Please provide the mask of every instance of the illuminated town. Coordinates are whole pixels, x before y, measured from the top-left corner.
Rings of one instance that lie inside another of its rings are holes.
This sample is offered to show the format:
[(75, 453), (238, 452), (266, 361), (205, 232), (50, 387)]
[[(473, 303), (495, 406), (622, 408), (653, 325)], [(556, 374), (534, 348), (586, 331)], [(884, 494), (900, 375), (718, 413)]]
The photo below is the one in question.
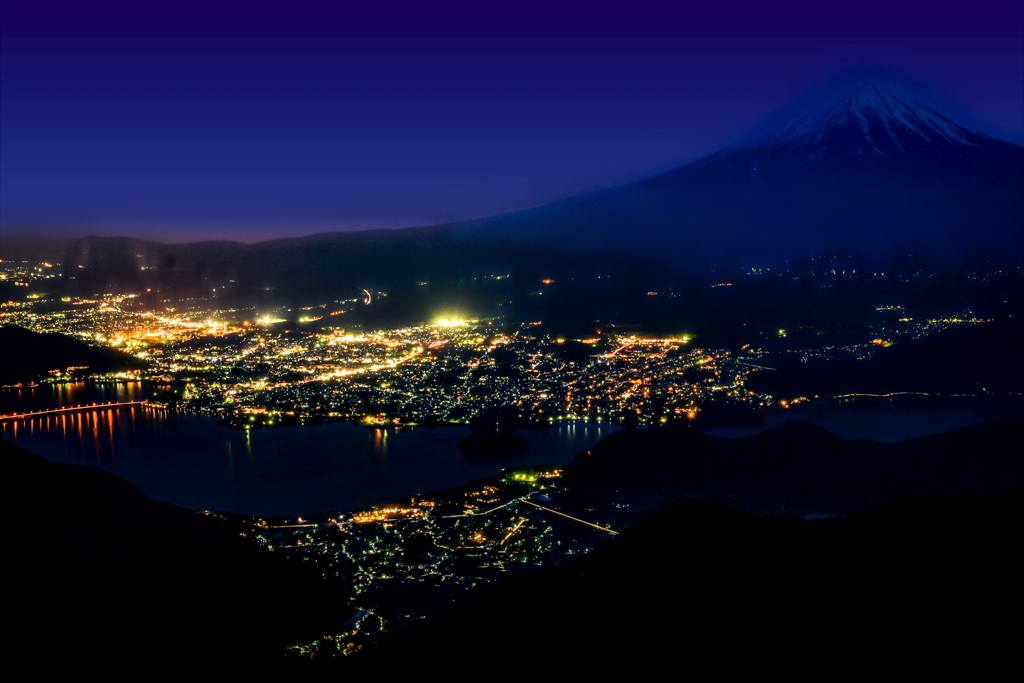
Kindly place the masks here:
[(355, 653), (387, 631), (399, 631), (456, 601), (472, 590), (516, 573), (554, 565), (585, 553), (652, 510), (615, 499), (596, 499), (588, 494), (569, 491), (560, 486), (561, 468), (534, 466), (507, 469), (498, 476), (444, 492), (415, 497), (365, 510), (296, 518), (246, 518), (212, 512), (273, 552), (284, 552), (299, 561), (316, 563), (326, 576), (334, 577), (349, 594), (351, 614), (341, 631), (293, 648), (297, 654), (316, 652), (346, 655)]
[(461, 675), (608, 677), (613, 671), (840, 670), (857, 663), (1003, 662), (1021, 648), (1005, 616), (1018, 612), (1015, 544), (1024, 510), (1024, 195), (1023, 1), (1011, 2), (446, 2), (0, 2), (0, 453), (7, 513), (9, 658), (82, 673), (176, 668), (315, 677), (420, 676), (439, 665)]
[[(699, 347), (689, 335), (658, 337), (608, 331), (588, 338), (566, 339), (543, 333), (541, 322), (510, 324), (500, 318), (467, 320), (451, 317), (420, 326), (364, 332), (358, 324), (347, 329), (343, 307), (369, 306), (374, 294), (366, 290), (356, 298), (293, 310), (215, 309), (208, 302), (164, 307), (156, 311), (144, 305), (140, 295), (102, 294), (90, 299), (53, 295), (3, 303), (0, 321), (38, 332), (55, 332), (129, 353), (146, 363), (146, 368), (99, 376), (83, 368), (54, 368), (44, 380), (144, 380), (170, 388), (150, 403), (221, 417), (225, 426), (246, 430), (347, 419), (371, 427), (410, 428), (454, 424), (482, 427), (535, 428), (567, 420), (646, 426), (689, 422), (710, 404), (756, 409), (785, 408), (808, 398), (757, 393), (746, 388), (750, 374), (772, 369), (773, 353), (748, 343), (737, 352)], [(917, 322), (899, 306), (882, 306), (868, 341), (854, 344), (804, 347), (789, 341), (798, 330), (779, 329), (771, 345), (802, 362), (868, 359), (877, 349), (960, 325), (980, 322), (970, 312)], [(30, 267), (22, 263), (4, 272), (32, 283), (50, 277), (47, 262)]]
[[(691, 334), (657, 336), (611, 325), (575, 340), (547, 334), (541, 321), (510, 323), (503, 318), (464, 319), (450, 314), (425, 325), (366, 331), (351, 312), (387, 294), (365, 290), (353, 298), (297, 309), (218, 309), (211, 300), (147, 302), (144, 294), (98, 294), (90, 298), (33, 294), (2, 304), (0, 323), (40, 332), (54, 332), (128, 353), (145, 363), (144, 368), (97, 375), (87, 367), (55, 368), (39, 382), (94, 381), (143, 381), (160, 389), (147, 405), (214, 416), (227, 428), (249, 430), (348, 421), (379, 432), (455, 426), (490, 432), (542, 428), (569, 420), (642, 427), (694, 424), (710, 407), (731, 408), (744, 414), (785, 410), (816, 397), (760, 394), (747, 386), (752, 374), (771, 371), (781, 356), (803, 363), (869, 359), (877, 350), (954, 327), (982, 322), (969, 312), (917, 321), (900, 305), (878, 306), (866, 339), (846, 344), (806, 343), (806, 330), (778, 329), (760, 345), (748, 344), (735, 351), (705, 347)], [(570, 490), (561, 485), (562, 469), (554, 466), (518, 467), (453, 490), (410, 497), (369, 508), (293, 518), (260, 518), (208, 511), (263, 547), (315, 565), (349, 594), (351, 614), (340, 631), (292, 648), (295, 654), (352, 655), (388, 632), (400, 631), (502, 576), (557, 564), (586, 552), (667, 502), (661, 499)], [(46, 288), (52, 265), (4, 264), (7, 278)], [(650, 291), (650, 297), (675, 295)]]

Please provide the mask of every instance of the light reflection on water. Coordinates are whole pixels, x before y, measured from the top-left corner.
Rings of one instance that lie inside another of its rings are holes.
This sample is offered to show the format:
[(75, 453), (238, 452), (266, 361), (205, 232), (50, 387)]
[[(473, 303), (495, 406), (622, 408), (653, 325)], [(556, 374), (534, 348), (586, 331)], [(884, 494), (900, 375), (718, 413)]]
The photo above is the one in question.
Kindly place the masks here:
[[(618, 427), (571, 421), (550, 429), (519, 432), (532, 446), (523, 454), (509, 458), (475, 459), (461, 455), (456, 444), (470, 432), (460, 427), (406, 432), (358, 427), (347, 423), (235, 432), (215, 425), (215, 419), (186, 413), (156, 411), (136, 406), (122, 406), (0, 423), (0, 436), (48, 459), (101, 468), (126, 479), (153, 497), (193, 509), (220, 509), (261, 514), (312, 514), (394, 501), (400, 497), (449, 488), (492, 475), (504, 467), (523, 464), (568, 464), (577, 452), (589, 448)], [(770, 424), (801, 417), (847, 438), (872, 438), (890, 442), (1024, 413), (1024, 399), (997, 402), (980, 399), (914, 401), (900, 399), (846, 404), (822, 402), (807, 409), (768, 420)], [(140, 400), (153, 392), (149, 386), (126, 384), (101, 388), (83, 385), (63, 391), (24, 390), (26, 405), (16, 404), (7, 390), (0, 397), (0, 404), (22, 410), (118, 400)], [(726, 428), (708, 430), (711, 434), (736, 438), (762, 429)]]
[(0, 388), (0, 413), (6, 413), (8, 409), (17, 408), (18, 411), (47, 409), (72, 406), (90, 403), (122, 402), (141, 401), (166, 388), (135, 382), (101, 383), (70, 382), (54, 384), (42, 384), (36, 387), (12, 388)]
[[(193, 509), (220, 509), (261, 514), (313, 514), (393, 501), (403, 496), (449, 488), (498, 473), (502, 467), (524, 464), (565, 464), (572, 461), (575, 453), (590, 447), (616, 427), (569, 423), (556, 428), (522, 432), (532, 447), (521, 455), (506, 458), (472, 459), (457, 450), (457, 442), (470, 433), (466, 428), (444, 428), (400, 433), (389, 429), (370, 430), (344, 422), (307, 427), (236, 431), (216, 426), (214, 418), (185, 413), (167, 412), (134, 406), (122, 406), (0, 423), (0, 436), (48, 459), (101, 468), (126, 479), (151, 496)], [(30, 409), (85, 403), (72, 394), (59, 403), (36, 402)], [(102, 400), (121, 398), (107, 395)], [(140, 396), (137, 391), (124, 396)]]

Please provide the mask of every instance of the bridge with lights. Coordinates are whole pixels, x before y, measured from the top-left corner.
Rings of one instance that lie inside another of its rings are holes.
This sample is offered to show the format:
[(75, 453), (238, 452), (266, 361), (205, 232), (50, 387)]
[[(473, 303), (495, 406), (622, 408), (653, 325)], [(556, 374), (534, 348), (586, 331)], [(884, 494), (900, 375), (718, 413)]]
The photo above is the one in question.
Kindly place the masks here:
[(12, 414), (8, 415), (0, 415), (0, 422), (20, 420), (26, 420), (53, 415), (59, 415), (77, 412), (103, 410), (114, 408), (133, 406), (144, 406), (148, 404), (148, 401), (129, 401), (127, 402), (114, 402), (85, 404), (74, 406)]

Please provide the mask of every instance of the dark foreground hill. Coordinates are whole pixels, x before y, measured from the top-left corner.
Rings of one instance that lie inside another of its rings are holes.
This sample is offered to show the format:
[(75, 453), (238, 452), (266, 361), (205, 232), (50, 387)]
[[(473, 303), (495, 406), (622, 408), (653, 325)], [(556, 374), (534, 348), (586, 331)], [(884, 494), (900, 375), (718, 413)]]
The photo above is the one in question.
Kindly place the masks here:
[[(844, 518), (801, 521), (796, 516), (759, 518), (716, 500), (684, 500), (637, 523), (583, 559), (499, 583), (342, 664), (379, 673), (421, 673), (435, 663), (446, 670), (504, 666), (523, 674), (570, 670), (582, 675), (630, 665), (637, 672), (714, 665), (723, 671), (780, 664), (801, 666), (827, 658), (829, 670), (895, 655), (922, 662), (966, 654), (981, 663), (1014, 654), (1021, 645), (1009, 626), (1021, 608), (1019, 545), (1022, 493), (1004, 491), (910, 495)], [(8, 616), (19, 627), (8, 648), (16, 657), (51, 664), (156, 666), (215, 662), (242, 669), (279, 663), (284, 645), (338, 632), (352, 611), (338, 589), (329, 586), (317, 568), (269, 553), (242, 536), (230, 517), (205, 516), (152, 500), (121, 479), (100, 471), (46, 461), (1, 441), (4, 472), (1, 494), (6, 505), (9, 589)], [(574, 466), (567, 483), (576, 488), (690, 485), (693, 471), (766, 495), (827, 495), (855, 504), (901, 491), (1019, 489), (1021, 420), (1007, 420), (889, 446), (870, 442), (849, 442), (807, 424), (791, 423), (755, 437), (730, 442), (690, 432), (651, 430), (616, 433)], [(323, 658), (293, 665), (318, 667)]]
[(717, 673), (809, 670), (824, 678), (868, 664), (899, 663), (930, 667), (965, 657), (980, 669), (1015, 658), (1022, 649), (1016, 622), (1023, 604), (1019, 578), (1023, 569), (1017, 548), (1024, 503), (1021, 492), (912, 495), (849, 517), (800, 522), (797, 518), (758, 518), (715, 500), (684, 500), (644, 520), (581, 559), (523, 578), (502, 582), (426, 621), (350, 664), (368, 668), (405, 663), (410, 670), (426, 662), (445, 662), (460, 670), (499, 666), (526, 675), (549, 676), (557, 672), (610, 675), (626, 668), (641, 680), (660, 672), (702, 672), (711, 666)]
[(5, 643), (8, 661), (19, 661), (39, 667), (101, 665), (108, 667), (143, 665), (147, 671), (188, 663), (223, 663), (238, 669), (282, 659), (285, 645), (334, 631), (347, 616), (345, 599), (313, 568), (267, 552), (224, 519), (207, 516), (151, 499), (126, 481), (102, 471), (46, 461), (5, 441), (0, 441), (3, 474), (0, 485), (6, 523), (5, 537), (6, 617), (13, 628)]
[(658, 429), (623, 431), (608, 436), (589, 451), (577, 454), (577, 461), (566, 469), (566, 485), (574, 488), (671, 490), (692, 495), (721, 497), (746, 509), (778, 514), (788, 512), (852, 513), (908, 493), (938, 493), (964, 490), (987, 491), (1012, 490), (1024, 488), (1024, 418), (1012, 418), (891, 444), (867, 440), (849, 441), (802, 420), (785, 423), (754, 436), (738, 439), (717, 438), (688, 429)]
[(27, 381), (39, 376), (46, 377), (51, 369), (65, 371), (68, 367), (87, 367), (90, 373), (104, 373), (145, 367), (145, 362), (125, 353), (109, 348), (93, 346), (72, 337), (54, 333), (38, 333), (11, 325), (0, 326), (0, 356), (5, 360), (0, 367), (0, 384), (9, 384)]

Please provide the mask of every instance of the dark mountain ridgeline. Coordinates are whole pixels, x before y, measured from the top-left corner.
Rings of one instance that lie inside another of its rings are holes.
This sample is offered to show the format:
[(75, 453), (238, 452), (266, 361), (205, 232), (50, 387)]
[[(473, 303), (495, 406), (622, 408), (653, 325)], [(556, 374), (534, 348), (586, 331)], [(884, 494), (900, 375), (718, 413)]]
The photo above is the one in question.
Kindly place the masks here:
[(1024, 452), (1021, 448), (1024, 417), (957, 429), (947, 433), (890, 444), (867, 440), (849, 441), (802, 420), (788, 422), (753, 436), (740, 439), (717, 438), (688, 429), (666, 428), (622, 431), (609, 435), (589, 451), (578, 454), (576, 462), (566, 468), (565, 485), (590, 489), (645, 489), (670, 490), (695, 495), (720, 497), (746, 509), (779, 514), (788, 511), (851, 513), (911, 493), (942, 493), (963, 490), (990, 491), (1024, 489)]
[(129, 354), (106, 347), (93, 346), (72, 337), (54, 333), (38, 333), (11, 325), (0, 326), (0, 357), (5, 358), (0, 370), (0, 384), (11, 384), (28, 381), (38, 377), (47, 377), (50, 370), (65, 370), (69, 367), (87, 367), (90, 373), (103, 373), (142, 368), (146, 367), (146, 363)]
[(876, 664), (935, 662), (964, 658), (983, 668), (1020, 654), (1020, 644), (1006, 618), (1023, 607), (1017, 577), (1021, 568), (1013, 542), (1024, 502), (1021, 492), (910, 495), (849, 517), (802, 522), (795, 518), (758, 518), (715, 500), (684, 500), (643, 520), (580, 559), (491, 586), (347, 663), (352, 669), (369, 671), (384, 664), (455, 659), (463, 666), (487, 666), (506, 659), (510, 648), (535, 667), (543, 660), (545, 673), (602, 674), (618, 670), (653, 671), (674, 667), (714, 672), (764, 671), (766, 666), (784, 666), (790, 671)]
[[(547, 310), (557, 309), (566, 323), (588, 325), (627, 292), (648, 291), (651, 280), (668, 277), (669, 265), (607, 249), (577, 251), (538, 240), (524, 240), (516, 235), (496, 237), (470, 230), (468, 226), (444, 226), (435, 228), (329, 233), (257, 243), (200, 243), (169, 245), (118, 238), (88, 237), (66, 246), (62, 259), (70, 288), (80, 292), (152, 290), (143, 294), (140, 302), (151, 307), (191, 305), (199, 298), (211, 307), (255, 307), (262, 312), (283, 306), (295, 309), (285, 317), (297, 321), (300, 307), (330, 303), (326, 312), (345, 310), (346, 314), (324, 321), (339, 326), (386, 326), (452, 316), (507, 315), (526, 320), (538, 319)], [(100, 255), (109, 250), (137, 253), (135, 271), (108, 268), (111, 259)], [(614, 275), (618, 288), (596, 287), (597, 274)], [(542, 279), (554, 279), (559, 285), (540, 294)], [(373, 306), (362, 305), (364, 288), (374, 292)]]
[[(791, 422), (754, 437), (729, 442), (686, 430), (637, 430), (614, 433), (568, 468), (563, 483), (575, 490), (599, 492), (607, 487), (626, 494), (646, 487), (711, 490), (743, 500), (784, 497), (787, 508), (819, 503), (838, 511), (860, 510), (848, 517), (802, 522), (796, 516), (759, 518), (716, 500), (685, 500), (640, 521), (586, 557), (491, 586), (341, 665), (357, 670), (418, 668), (429, 658), (456, 658), (462, 666), (506, 661), (509, 647), (558, 648), (554, 665), (580, 671), (641, 662), (654, 666), (684, 657), (690, 666), (763, 667), (766, 661), (799, 665), (850, 657), (865, 658), (946, 656), (954, 652), (982, 659), (1012, 655), (1020, 645), (1003, 617), (1020, 609), (1016, 544), (1022, 501), (1021, 418), (980, 425), (893, 445), (845, 440), (806, 423)], [(242, 536), (232, 517), (209, 517), (154, 501), (124, 481), (103, 471), (47, 462), (8, 443), (0, 442), (7, 469), (2, 492), (11, 526), (13, 584), (31, 599), (13, 601), (13, 616), (21, 626), (14, 647), (28, 658), (49, 653), (78, 662), (134, 665), (171, 659), (174, 665), (213, 660), (241, 668), (273, 665), (286, 642), (304, 642), (336, 631), (353, 610), (338, 590), (324, 582), (320, 569), (270, 554)], [(918, 492), (865, 510), (870, 505), (913, 491)]]
[[(733, 287), (709, 288), (715, 277), (708, 265), (678, 277), (663, 253), (652, 256), (629, 251), (572, 251), (567, 248), (489, 241), (485, 235), (461, 242), (456, 233), (439, 230), (429, 249), (410, 248), (403, 238), (418, 231), (381, 231), (370, 240), (371, 246), (360, 246), (368, 233), (342, 233), (302, 238), (306, 245), (264, 251), (261, 245), (234, 245), (236, 254), (222, 262), (203, 252), (203, 245), (155, 245), (158, 264), (171, 255), (174, 265), (143, 272), (145, 288), (139, 302), (150, 308), (202, 306), (240, 309), (241, 319), (269, 313), (292, 320), (282, 328), (317, 331), (324, 325), (371, 328), (399, 326), (447, 317), (504, 316), (511, 321), (545, 321), (545, 330), (568, 336), (588, 335), (615, 323), (640, 324), (646, 332), (698, 334), (715, 346), (738, 347), (746, 343), (762, 344), (758, 332), (805, 326), (867, 325), (874, 320), (873, 306), (897, 301), (934, 316), (970, 308), (984, 315), (1014, 314), (1024, 291), (1024, 280), (1008, 265), (1001, 280), (967, 276), (996, 268), (991, 261), (975, 259), (941, 277), (919, 277), (922, 260), (908, 257), (890, 259), (883, 267), (893, 278), (872, 278), (869, 268), (855, 258), (795, 261), (793, 267), (800, 277), (753, 277), (721, 266), (721, 279), (733, 278)], [(65, 256), (79, 277), (97, 276), (113, 291), (136, 292), (135, 285), (118, 288), (119, 281), (88, 265), (78, 270), (74, 254)], [(303, 306), (316, 306), (317, 316), (342, 309), (347, 313), (299, 324)], [(841, 263), (862, 275), (833, 277), (828, 272)], [(386, 293), (364, 307), (363, 288)], [(90, 252), (103, 248), (103, 238), (89, 238)], [(84, 289), (92, 296), (96, 283)], [(65, 284), (78, 292), (74, 280)]]

